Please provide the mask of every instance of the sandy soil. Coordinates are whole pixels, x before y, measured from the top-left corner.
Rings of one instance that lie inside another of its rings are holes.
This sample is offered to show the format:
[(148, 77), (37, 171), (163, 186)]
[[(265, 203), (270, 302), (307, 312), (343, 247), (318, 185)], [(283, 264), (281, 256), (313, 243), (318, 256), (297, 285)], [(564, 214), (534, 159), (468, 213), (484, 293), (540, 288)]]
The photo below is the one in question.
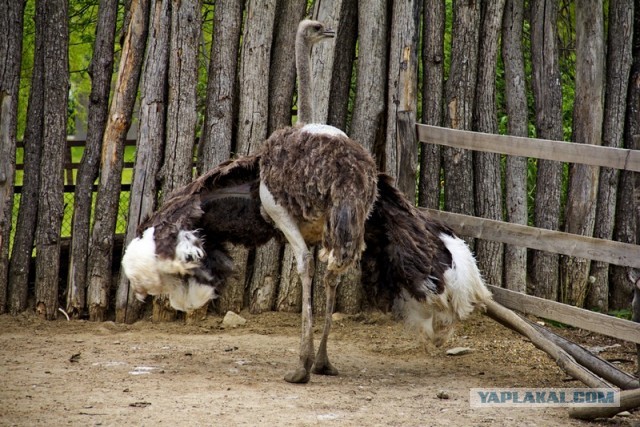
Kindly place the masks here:
[[(299, 337), (299, 315), (270, 313), (255, 316), (242, 313), (249, 320), (245, 326), (227, 330), (221, 327), (221, 317), (211, 317), (194, 327), (180, 323), (156, 324), (144, 320), (133, 325), (60, 320), (47, 323), (32, 315), (0, 316), (0, 425), (279, 425), (337, 425), (345, 426), (400, 425), (461, 426), (472, 425), (567, 426), (640, 426), (640, 413), (590, 424), (569, 419), (566, 409), (469, 408), (469, 389), (475, 387), (576, 387), (548, 357), (517, 335), (479, 314), (459, 327), (453, 340), (444, 348), (426, 348), (389, 316), (377, 313), (343, 318), (335, 323), (328, 353), (341, 374), (336, 377), (313, 376), (308, 385), (291, 385), (282, 380), (284, 372), (296, 365)], [(634, 372), (634, 348), (625, 344), (601, 356), (620, 360), (622, 369)], [(613, 342), (578, 330), (563, 330), (581, 343), (602, 345)], [(458, 346), (471, 347), (473, 352), (460, 356), (445, 356), (445, 349)]]

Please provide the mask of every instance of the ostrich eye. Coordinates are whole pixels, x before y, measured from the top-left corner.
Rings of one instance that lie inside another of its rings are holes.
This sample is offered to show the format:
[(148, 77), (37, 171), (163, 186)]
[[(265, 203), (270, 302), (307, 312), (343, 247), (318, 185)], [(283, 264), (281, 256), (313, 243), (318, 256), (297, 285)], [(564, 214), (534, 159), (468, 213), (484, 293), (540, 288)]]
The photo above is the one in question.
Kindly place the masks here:
[(320, 31), (322, 28), (322, 26), (320, 25), (315, 25), (314, 28), (316, 31)]

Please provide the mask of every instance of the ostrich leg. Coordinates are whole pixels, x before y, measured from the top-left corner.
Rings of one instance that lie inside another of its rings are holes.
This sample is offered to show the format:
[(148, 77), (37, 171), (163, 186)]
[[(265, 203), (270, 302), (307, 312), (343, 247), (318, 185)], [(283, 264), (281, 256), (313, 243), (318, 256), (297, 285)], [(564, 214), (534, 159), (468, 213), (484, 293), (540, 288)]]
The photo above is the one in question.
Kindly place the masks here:
[(297, 268), (302, 284), (302, 330), (299, 365), (295, 370), (288, 372), (285, 376), (285, 381), (293, 383), (307, 383), (310, 378), (310, 372), (314, 359), (312, 301), (312, 279), (314, 271), (313, 256), (307, 246), (296, 222), (283, 206), (277, 204), (265, 184), (260, 183), (260, 196), (263, 209), (283, 233), (290, 244), (295, 255)]
[(332, 323), (332, 315), (334, 310), (335, 304), (337, 284), (338, 273), (328, 269), (324, 277), (324, 283), (326, 294), (326, 302), (325, 321), (323, 333), (316, 357), (315, 364), (313, 368), (313, 373), (324, 375), (338, 375), (338, 370), (333, 367), (329, 361), (327, 351), (327, 343)]

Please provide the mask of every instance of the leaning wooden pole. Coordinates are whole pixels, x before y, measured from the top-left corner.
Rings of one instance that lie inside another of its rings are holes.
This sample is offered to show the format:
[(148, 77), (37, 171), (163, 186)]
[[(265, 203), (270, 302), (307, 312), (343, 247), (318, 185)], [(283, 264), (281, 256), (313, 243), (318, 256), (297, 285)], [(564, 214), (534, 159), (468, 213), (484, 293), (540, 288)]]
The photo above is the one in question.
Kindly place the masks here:
[(620, 370), (607, 361), (593, 354), (581, 346), (568, 340), (541, 326), (526, 320), (526, 321), (551, 341), (568, 353), (580, 364), (614, 385), (624, 390), (636, 389), (640, 387), (638, 379), (629, 374)]
[(605, 418), (612, 417), (618, 414), (618, 413), (640, 407), (640, 389), (634, 390), (626, 390), (620, 392), (620, 405), (617, 407), (582, 407), (570, 409), (569, 414), (570, 417), (584, 420), (593, 420), (597, 418)]
[(507, 327), (529, 338), (535, 346), (549, 354), (560, 368), (570, 376), (593, 388), (609, 388), (611, 385), (599, 377), (576, 362), (573, 357), (557, 345), (547, 338), (532, 326), (526, 322), (515, 313), (492, 300), (486, 302), (486, 314), (493, 319)]

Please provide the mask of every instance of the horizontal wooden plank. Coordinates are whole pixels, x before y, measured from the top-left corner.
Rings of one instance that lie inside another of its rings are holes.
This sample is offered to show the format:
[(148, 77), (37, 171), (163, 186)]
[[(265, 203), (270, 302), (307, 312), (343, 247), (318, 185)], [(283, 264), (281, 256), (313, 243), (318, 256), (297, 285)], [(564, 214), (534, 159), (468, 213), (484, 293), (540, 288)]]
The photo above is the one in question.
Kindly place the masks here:
[(488, 152), (550, 160), (606, 167), (639, 172), (640, 168), (640, 151), (634, 150), (548, 140), (465, 131), (420, 124), (416, 124), (418, 138), (420, 142), (436, 144), (452, 147)]
[(465, 215), (429, 209), (423, 209), (431, 216), (445, 223), (460, 235), (488, 240), (555, 253), (605, 262), (622, 266), (640, 268), (640, 245), (631, 244), (595, 238), (515, 224)]
[(634, 322), (556, 302), (489, 285), (489, 289), (493, 292), (494, 300), (506, 307), (519, 312), (559, 322), (596, 333), (640, 344), (640, 324)]

